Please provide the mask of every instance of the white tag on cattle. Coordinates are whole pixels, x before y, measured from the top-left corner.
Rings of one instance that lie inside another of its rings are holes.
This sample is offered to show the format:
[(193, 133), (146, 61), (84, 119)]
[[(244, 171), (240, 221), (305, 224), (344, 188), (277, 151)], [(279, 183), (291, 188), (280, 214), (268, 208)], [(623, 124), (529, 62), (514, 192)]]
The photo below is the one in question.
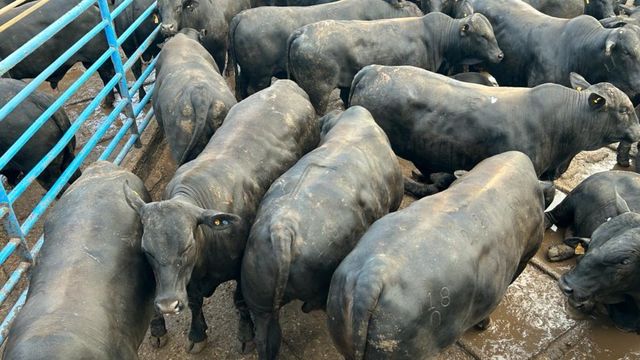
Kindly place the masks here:
[(496, 103), (498, 99), (495, 97), (491, 96), (490, 99), (491, 104), (495, 104)]
[(157, 15), (155, 13), (153, 16), (153, 20), (154, 24), (158, 24), (159, 23), (159, 19)]
[(606, 219), (606, 222), (609, 222), (611, 219), (611, 217), (610, 217)]

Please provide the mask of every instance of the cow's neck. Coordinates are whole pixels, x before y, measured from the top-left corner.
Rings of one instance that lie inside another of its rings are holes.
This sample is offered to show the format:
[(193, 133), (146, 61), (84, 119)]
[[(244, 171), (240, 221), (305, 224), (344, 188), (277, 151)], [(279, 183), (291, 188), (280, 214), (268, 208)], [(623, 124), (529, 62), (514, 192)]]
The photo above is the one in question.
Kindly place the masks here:
[(446, 15), (442, 14), (442, 17), (427, 17), (423, 22), (425, 29), (425, 44), (427, 51), (431, 56), (429, 61), (433, 67), (433, 71), (437, 71), (440, 67), (445, 59), (457, 59), (460, 55), (459, 49), (452, 44), (455, 44), (457, 34), (456, 27), (456, 21), (451, 21)]
[[(548, 156), (552, 159), (571, 157), (583, 150), (594, 150), (601, 147), (601, 139), (604, 129), (595, 129), (593, 124), (603, 123), (591, 118), (595, 115), (585, 116), (575, 115), (571, 117), (563, 116), (567, 114), (584, 114), (589, 94), (585, 92), (576, 94), (575, 90), (555, 85), (542, 85), (546, 89), (539, 94), (545, 98), (538, 101), (544, 101), (547, 113), (543, 116), (544, 126), (550, 142), (544, 146), (549, 152)], [(564, 110), (559, 112), (558, 108)]]
[(585, 33), (578, 41), (570, 42), (571, 49), (568, 52), (567, 61), (570, 61), (569, 70), (580, 74), (586, 77), (586, 79), (592, 83), (606, 81), (606, 76), (602, 75), (607, 73), (603, 65), (603, 61), (611, 62), (605, 55), (605, 46), (606, 40), (612, 29), (595, 28)]

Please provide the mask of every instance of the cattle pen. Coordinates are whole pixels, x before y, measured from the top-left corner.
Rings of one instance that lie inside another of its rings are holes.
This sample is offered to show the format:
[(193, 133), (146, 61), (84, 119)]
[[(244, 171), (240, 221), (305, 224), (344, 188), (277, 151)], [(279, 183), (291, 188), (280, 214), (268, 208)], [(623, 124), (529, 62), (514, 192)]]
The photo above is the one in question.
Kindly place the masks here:
[[(56, 100), (40, 115), (0, 157), (0, 174), (53, 114), (67, 104), (78, 91), (103, 64), (110, 62), (115, 70), (115, 74), (84, 107), (61, 138), (33, 168), (26, 171), (18, 183), (9, 190), (4, 180), (0, 184), (0, 217), (8, 240), (0, 252), (0, 263), (4, 266), (11, 257), (17, 258), (17, 264), (0, 291), (0, 304), (4, 304), (21, 279), (27, 274), (44, 241), (41, 234), (34, 245), (28, 246), (26, 238), (34, 230), (34, 226), (61, 192), (74, 173), (87, 161), (91, 152), (104, 140), (108, 130), (116, 131), (96, 159), (107, 160), (120, 165), (132, 148), (139, 145), (140, 134), (144, 132), (153, 116), (153, 109), (145, 110), (153, 92), (153, 85), (149, 86), (143, 99), (134, 100), (136, 94), (154, 69), (155, 59), (151, 60), (140, 77), (130, 84), (125, 74), (151, 45), (159, 30), (159, 24), (129, 58), (124, 58), (119, 50), (122, 45), (146, 19), (151, 19), (157, 5), (154, 1), (126, 30), (118, 35), (113, 22), (128, 7), (133, 6), (133, 0), (124, 0), (111, 10), (106, 0), (82, 0), (70, 10), (8, 56), (0, 61), (0, 76), (11, 73), (11, 69), (92, 7), (99, 7), (100, 19), (93, 28), (73, 43), (54, 61), (0, 109), (0, 124), (45, 81), (71, 57), (96, 37), (104, 37), (109, 47), (69, 87), (58, 95)], [(76, 152), (75, 158), (63, 171), (52, 186), (37, 202), (24, 221), (20, 222), (13, 207), (25, 193), (27, 189), (72, 140), (81, 127), (101, 105), (102, 101), (116, 88), (121, 96), (113, 105), (113, 109), (102, 119), (83, 147)], [(21, 292), (0, 325), (0, 343), (4, 343), (9, 328), (25, 301), (28, 290), (26, 286)], [(50, 0), (40, 0), (28, 10), (0, 25), (0, 37), (7, 30), (46, 4)], [(0, 16), (22, 4), (26, 0), (17, 0), (0, 9)]]
[[(0, 261), (4, 274), (0, 273), (0, 352), (13, 322), (27, 299), (29, 274), (43, 245), (42, 221), (77, 171), (98, 160), (106, 160), (123, 166), (139, 155), (153, 157), (154, 167), (142, 172), (134, 170), (146, 183), (154, 200), (158, 200), (176, 168), (154, 120), (154, 110), (150, 105), (154, 90), (156, 57), (144, 58), (144, 53), (156, 46), (161, 26), (156, 16), (158, 1), (150, 0), (123, 29), (115, 22), (135, 6), (137, 0), (73, 0), (74, 6), (6, 57), (0, 53), (0, 77), (10, 77), (13, 69), (89, 10), (94, 10), (99, 16), (89, 30), (66, 42), (64, 51), (43, 70), (34, 75), (16, 95), (6, 100), (0, 91), (0, 138), (3, 130), (3, 122), (37, 91), (52, 94), (54, 99), (37, 118), (29, 118), (29, 125), (5, 148), (0, 140)], [(545, 256), (548, 246), (561, 243), (563, 229), (546, 230), (543, 245), (520, 278), (512, 284), (500, 305), (492, 315), (492, 325), (486, 332), (470, 330), (460, 339), (440, 354), (436, 359), (507, 359), (640, 359), (640, 335), (619, 331), (608, 319), (577, 316), (569, 311), (564, 297), (556, 284), (558, 278), (575, 264), (575, 259), (551, 264)], [(158, 349), (145, 340), (139, 348), (139, 359), (257, 359), (256, 352), (240, 355), (236, 341), (237, 315), (232, 305), (233, 285), (227, 282), (210, 298), (206, 299), (203, 309), (210, 326), (206, 349), (198, 355), (187, 354), (184, 348), (190, 312), (166, 318), (170, 339), (165, 347)], [(284, 306), (281, 314), (284, 339), (280, 359), (341, 359), (328, 336), (325, 313), (318, 311), (302, 313), (300, 300)], [(8, 181), (8, 170), (17, 156), (34, 142), (39, 130), (51, 122), (54, 113), (67, 110), (71, 125), (12, 185)], [(566, 174), (557, 181), (556, 203), (590, 174), (608, 169), (629, 170), (616, 165), (614, 145), (578, 155)], [(92, 39), (101, 39), (108, 47), (83, 68), (76, 64), (54, 92), (46, 82), (77, 53), (89, 47)], [(33, 0), (33, 6), (19, 15), (3, 22), (3, 16), (31, 0), (16, 0), (5, 6), (0, 0), (0, 44), (5, 33), (56, 0)], [(38, 179), (74, 141), (79, 144), (74, 151), (74, 158), (58, 174), (48, 189), (39, 187)], [(122, 47), (143, 24), (152, 25), (149, 34), (136, 42), (135, 51), (125, 52)], [(98, 71), (106, 65), (113, 67), (114, 73), (108, 80), (98, 78)], [(403, 175), (410, 176), (415, 167), (407, 161), (401, 160)], [(146, 65), (138, 77), (130, 76), (138, 60)], [(329, 108), (339, 108), (340, 100), (334, 91)], [(405, 194), (400, 208), (408, 207), (415, 199)], [(115, 103), (109, 104), (109, 96), (117, 91)], [(233, 87), (233, 75), (225, 79)], [(143, 96), (139, 95), (141, 89), (147, 90)], [(154, 140), (146, 142), (143, 135)]]

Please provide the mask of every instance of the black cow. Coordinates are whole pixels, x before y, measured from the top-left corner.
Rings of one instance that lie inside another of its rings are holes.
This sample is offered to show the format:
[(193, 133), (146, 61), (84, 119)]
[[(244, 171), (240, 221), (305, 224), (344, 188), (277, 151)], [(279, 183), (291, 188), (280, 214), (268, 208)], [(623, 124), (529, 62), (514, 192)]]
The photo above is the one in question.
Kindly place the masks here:
[(44, 227), (44, 243), (32, 273), (26, 302), (10, 329), (3, 355), (4, 360), (138, 359), (137, 350), (143, 340), (153, 313), (154, 280), (152, 271), (141, 250), (142, 227), (138, 215), (127, 204), (122, 188), (125, 183), (143, 199), (148, 202), (149, 196), (141, 180), (133, 174), (107, 162), (100, 161), (90, 166), (59, 200), (47, 217)]
[(164, 131), (172, 155), (178, 166), (194, 159), (204, 149), (214, 132), (222, 123), (228, 112), (236, 101), (224, 78), (221, 76), (214, 60), (205, 48), (201, 46), (198, 39), (199, 34), (195, 29), (183, 28), (180, 32), (165, 43), (157, 61), (155, 91), (153, 95), (153, 106), (158, 123)]
[[(222, 125), (213, 136), (204, 150), (196, 159), (181, 166), (167, 187), (164, 201), (147, 203), (128, 190), (129, 203), (140, 213), (144, 229), (142, 246), (154, 270), (157, 286), (155, 303), (158, 313), (169, 314), (180, 312), (188, 304), (193, 315), (189, 333), (189, 352), (196, 353), (205, 348), (207, 327), (202, 311), (203, 298), (211, 296), (219, 284), (232, 279), (239, 280), (241, 261), (247, 238), (261, 198), (272, 183), (303, 155), (314, 148), (319, 142), (320, 126), (306, 94), (293, 82), (284, 79), (233, 107)], [(240, 327), (239, 336), (245, 352), (253, 340), (252, 323), (238, 284), (234, 302), (240, 313)], [(152, 321), (151, 336), (161, 346), (166, 330), (163, 318), (158, 316)]]
[[(449, 190), (417, 201), (406, 208), (386, 216), (375, 222), (337, 269), (332, 278), (327, 303), (328, 326), (333, 342), (346, 359), (421, 359), (430, 358), (452, 343), (469, 328), (475, 325), (487, 326), (489, 316), (499, 303), (509, 284), (517, 278), (540, 245), (543, 239), (545, 198), (531, 161), (521, 152), (507, 152), (482, 161), (470, 172), (454, 183)], [(502, 200), (495, 201), (499, 193)]]
[[(90, 7), (77, 18), (32, 53), (26, 57), (8, 72), (7, 76), (18, 79), (34, 78), (52, 63), (74, 43), (98, 24), (101, 19), (98, 5)], [(50, 0), (38, 10), (3, 31), (0, 43), (0, 58), (5, 58), (34, 37), (56, 20), (76, 6), (79, 1), (57, 0)], [(58, 83), (75, 63), (80, 62), (88, 68), (109, 48), (104, 34), (98, 34), (47, 78), (53, 89), (57, 88)], [(0, 26), (34, 6), (35, 2), (30, 2), (8, 11), (0, 16)], [(116, 74), (112, 62), (108, 59), (97, 71), (104, 85)], [(112, 104), (115, 99), (113, 93), (110, 93), (105, 100), (105, 104)]]
[[(546, 84), (531, 88), (489, 87), (461, 82), (418, 68), (405, 66), (392, 67), (374, 65), (366, 67), (357, 74), (353, 82), (350, 104), (366, 107), (389, 137), (395, 152), (400, 156), (413, 162), (424, 175), (441, 172), (452, 173), (456, 170), (468, 170), (487, 157), (509, 150), (520, 150), (531, 157), (538, 175), (547, 180), (554, 180), (566, 170), (572, 158), (580, 151), (597, 149), (603, 146), (623, 139), (633, 141), (640, 139), (640, 126), (630, 100), (624, 93), (608, 83), (590, 84), (577, 74), (572, 74), (572, 82), (578, 91), (554, 84)], [(434, 191), (407, 179), (407, 191), (420, 196)], [(576, 124), (580, 124), (580, 130), (576, 130)]]
[(230, 23), (233, 17), (240, 12), (251, 7), (250, 0), (158, 0), (158, 12), (162, 23), (161, 28), (162, 35), (173, 36), (182, 28), (192, 28), (199, 31), (204, 29), (204, 36), (201, 43), (213, 57), (221, 72), (225, 67), (225, 63), (229, 46), (229, 33)]
[[(130, 58), (135, 54), (138, 49), (157, 26), (158, 20), (157, 15), (153, 14), (148, 17), (139, 25), (122, 45), (122, 49), (126, 56)], [(122, 35), (138, 18), (145, 11), (153, 4), (154, 0), (134, 0), (131, 4), (124, 9), (121, 14), (114, 19), (114, 26), (118, 35)], [(158, 45), (162, 43), (163, 39), (161, 36), (156, 36), (140, 58), (132, 65), (131, 70), (137, 80), (142, 74), (142, 61), (148, 62), (161, 51)], [(144, 97), (146, 93), (144, 87), (140, 87), (139, 92), (140, 100)], [(115, 4), (114, 8), (120, 5), (124, 0), (117, 0)]]
[(618, 5), (620, 12), (619, 16), (614, 16), (600, 19), (600, 23), (605, 27), (610, 28), (620, 27), (629, 24), (633, 25), (640, 26), (640, 7), (630, 7), (623, 5)]
[(263, 199), (249, 237), (242, 265), (242, 289), (244, 297), (252, 313), (256, 328), (256, 340), (260, 359), (276, 359), (280, 345), (281, 332), (278, 317), (279, 309), (294, 298), (304, 301), (303, 310), (324, 309), (330, 282), (334, 270), (355, 245), (360, 237), (375, 220), (398, 208), (403, 196), (402, 173), (398, 162), (383, 131), (378, 126), (365, 108), (353, 107), (342, 113), (331, 113), (323, 118), (322, 139), (319, 147), (305, 156), (273, 184)]
[(449, 65), (474, 64), (486, 61), (495, 63), (502, 60), (503, 54), (495, 39), (491, 25), (483, 15), (475, 14), (463, 19), (454, 19), (441, 13), (431, 13), (419, 18), (390, 19), (371, 21), (340, 21), (330, 20), (307, 25), (295, 31), (288, 40), (288, 70), (290, 75), (308, 94), (318, 114), (324, 114), (332, 91), (336, 88), (340, 88), (343, 102), (347, 104), (351, 83), (356, 73), (365, 66), (373, 64), (386, 65), (411, 65), (433, 71), (437, 71), (445, 60)]
[[(590, 312), (596, 304), (604, 304), (609, 315), (618, 328), (640, 333), (640, 214), (632, 212), (627, 211), (598, 227), (590, 239), (583, 239), (582, 243), (587, 249), (586, 253), (572, 270), (562, 276), (559, 281), (560, 288), (569, 299), (569, 303), (580, 310)], [(618, 202), (624, 207), (624, 201), (619, 197)]]
[(570, 86), (569, 75), (571, 71), (581, 74), (591, 83), (610, 82), (632, 98), (640, 91), (640, 28), (630, 27), (607, 29), (591, 16), (582, 16), (572, 19), (559, 19), (541, 13), (519, 0), (471, 0), (476, 11), (486, 16), (493, 26), (496, 38), (506, 57), (500, 64), (489, 64), (488, 68), (502, 86), (534, 86), (549, 82)]
[[(15, 185), (20, 175), (28, 173), (58, 142), (71, 125), (68, 117), (64, 109), (60, 108), (42, 126), (24, 146), (0, 172), (6, 176), (11, 185)], [(4, 119), (0, 123), (0, 154), (4, 154), (33, 123), (56, 99), (40, 91), (35, 91)], [(76, 145), (74, 136), (60, 154), (56, 156), (40, 175), (36, 178), (43, 188), (49, 190), (61, 174), (74, 159), (74, 153)], [(0, 109), (24, 88), (27, 84), (22, 81), (11, 79), (0, 79)], [(73, 174), (68, 183), (75, 181), (81, 175), (79, 170)]]
[(234, 18), (230, 26), (231, 54), (235, 62), (240, 66), (240, 70), (236, 70), (236, 97), (242, 98), (268, 86), (272, 76), (282, 78), (286, 77), (287, 50), (287, 39), (297, 29), (305, 25), (324, 20), (371, 20), (387, 18), (418, 16), (423, 15), (415, 4), (401, 0), (342, 0), (334, 3), (305, 7), (261, 7), (245, 11)]
[(629, 207), (635, 212), (640, 212), (640, 174), (623, 171), (606, 171), (592, 175), (579, 184), (557, 207), (546, 213), (547, 227), (554, 225), (568, 228), (565, 232), (565, 245), (555, 246), (549, 249), (548, 256), (551, 261), (560, 261), (572, 256), (574, 252), (573, 248), (578, 244), (577, 238), (589, 238), (598, 227), (610, 219), (620, 214), (620, 208), (616, 201), (618, 196), (625, 200)]

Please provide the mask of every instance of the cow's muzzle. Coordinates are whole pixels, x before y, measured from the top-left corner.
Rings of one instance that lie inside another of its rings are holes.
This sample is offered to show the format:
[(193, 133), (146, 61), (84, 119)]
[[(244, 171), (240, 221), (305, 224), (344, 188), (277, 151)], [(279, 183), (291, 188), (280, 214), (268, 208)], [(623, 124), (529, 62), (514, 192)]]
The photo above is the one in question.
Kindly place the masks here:
[(171, 23), (167, 24), (163, 23), (161, 26), (160, 30), (163, 36), (172, 36), (176, 34), (178, 30), (176, 25)]
[(155, 301), (155, 306), (158, 313), (165, 314), (177, 314), (181, 312), (184, 308), (184, 304), (179, 300), (172, 298), (168, 298), (164, 299), (159, 299)]

